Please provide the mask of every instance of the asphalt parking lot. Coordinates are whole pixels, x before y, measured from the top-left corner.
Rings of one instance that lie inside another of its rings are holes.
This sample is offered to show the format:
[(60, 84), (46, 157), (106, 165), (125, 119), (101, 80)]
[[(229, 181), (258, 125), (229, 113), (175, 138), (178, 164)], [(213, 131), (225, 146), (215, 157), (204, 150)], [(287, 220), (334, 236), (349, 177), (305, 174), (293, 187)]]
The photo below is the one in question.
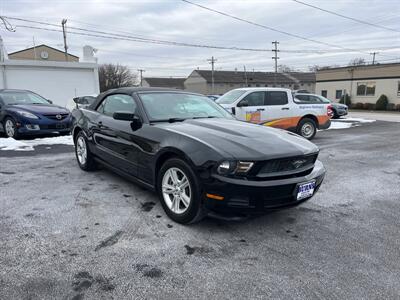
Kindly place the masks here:
[(86, 174), (78, 168), (71, 146), (55, 146), (50, 149), (37, 147), (35, 153), (0, 151), (0, 299), (134, 299), (143, 298), (182, 299), (198, 298), (241, 299), (269, 298), (288, 299), (395, 299), (400, 297), (399, 275), (400, 271), (400, 157), (400, 123), (378, 121), (343, 130), (320, 131), (314, 141), (321, 149), (320, 157), (327, 169), (327, 177), (318, 194), (310, 201), (299, 207), (237, 222), (207, 219), (197, 224), (185, 226), (174, 223), (166, 217), (155, 195), (105, 170)]

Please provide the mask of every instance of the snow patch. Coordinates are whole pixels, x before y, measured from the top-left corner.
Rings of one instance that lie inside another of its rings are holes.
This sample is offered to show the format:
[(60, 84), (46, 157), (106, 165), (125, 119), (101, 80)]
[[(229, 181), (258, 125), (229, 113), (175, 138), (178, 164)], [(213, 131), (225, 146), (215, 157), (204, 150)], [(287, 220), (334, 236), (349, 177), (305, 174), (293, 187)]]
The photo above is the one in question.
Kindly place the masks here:
[(333, 129), (345, 129), (353, 127), (353, 123), (341, 122), (332, 121), (330, 127), (329, 126), (328, 130)]
[(34, 147), (41, 145), (60, 145), (58, 144), (67, 145), (73, 145), (73, 141), (72, 136), (58, 136), (60, 137), (39, 138), (31, 140), (16, 140), (12, 138), (5, 138), (7, 139), (0, 138), (0, 150), (17, 151), (34, 151)]
[(371, 123), (376, 122), (376, 120), (370, 119), (354, 118), (343, 118), (339, 119), (335, 119), (334, 122), (350, 122), (367, 123)]

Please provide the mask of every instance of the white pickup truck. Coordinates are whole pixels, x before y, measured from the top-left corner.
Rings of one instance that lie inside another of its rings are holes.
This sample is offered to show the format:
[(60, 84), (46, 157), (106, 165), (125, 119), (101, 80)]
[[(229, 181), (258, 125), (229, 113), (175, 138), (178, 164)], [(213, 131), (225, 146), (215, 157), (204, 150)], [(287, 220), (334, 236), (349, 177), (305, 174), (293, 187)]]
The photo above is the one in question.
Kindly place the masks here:
[(263, 125), (275, 127), (292, 131), (297, 133), (307, 139), (311, 140), (315, 135), (318, 129), (325, 129), (329, 128), (332, 115), (332, 109), (330, 103), (304, 101), (294, 98), (291, 90), (282, 88), (243, 88), (231, 90), (215, 101), (238, 118), (237, 119)]

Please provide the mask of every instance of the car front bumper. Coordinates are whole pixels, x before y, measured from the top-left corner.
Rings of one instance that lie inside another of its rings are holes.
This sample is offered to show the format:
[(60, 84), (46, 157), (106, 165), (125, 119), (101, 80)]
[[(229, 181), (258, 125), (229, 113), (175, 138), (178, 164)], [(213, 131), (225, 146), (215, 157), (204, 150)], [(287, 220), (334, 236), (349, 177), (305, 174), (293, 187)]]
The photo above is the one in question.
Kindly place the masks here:
[(337, 109), (336, 112), (338, 116), (344, 116), (348, 114), (348, 110), (346, 109)]
[(53, 120), (46, 120), (42, 119), (36, 120), (20, 120), (17, 124), (17, 129), (19, 134), (24, 135), (43, 135), (55, 133), (57, 132), (62, 133), (66, 133), (71, 131), (72, 122), (72, 118), (68, 117), (63, 120), (59, 121)]
[[(241, 179), (228, 178), (220, 175), (213, 175), (213, 182), (204, 183), (205, 197), (205, 204), (207, 209), (220, 213), (234, 213), (247, 214), (260, 213), (268, 211), (296, 206), (312, 198), (312, 196), (301, 200), (297, 200), (298, 185), (314, 181), (316, 184), (313, 196), (317, 192), (324, 178), (326, 172), (322, 163), (317, 160), (311, 173), (306, 176), (275, 180), (261, 181), (249, 181)], [(219, 196), (220, 199), (210, 198), (209, 194)]]

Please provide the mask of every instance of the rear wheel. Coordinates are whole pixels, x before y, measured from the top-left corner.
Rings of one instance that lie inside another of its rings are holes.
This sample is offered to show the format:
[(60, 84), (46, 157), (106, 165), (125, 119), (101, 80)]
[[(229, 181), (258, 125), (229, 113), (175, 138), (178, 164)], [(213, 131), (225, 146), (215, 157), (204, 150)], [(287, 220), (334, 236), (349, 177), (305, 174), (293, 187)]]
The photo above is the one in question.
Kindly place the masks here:
[(317, 129), (317, 128), (316, 124), (314, 120), (307, 118), (303, 118), (299, 123), (297, 127), (297, 133), (303, 137), (309, 140), (313, 139), (316, 133)]
[(3, 126), (6, 137), (10, 137), (16, 139), (19, 137), (18, 131), (17, 130), (16, 123), (12, 118), (8, 117), (4, 120), (4, 122)]
[(188, 164), (184, 161), (177, 158), (167, 160), (159, 171), (157, 183), (157, 190), (162, 205), (167, 215), (176, 222), (184, 224), (193, 223), (202, 219), (204, 215), (201, 198), (201, 188), (196, 175)]
[(87, 140), (82, 130), (77, 135), (75, 141), (75, 152), (78, 164), (81, 169), (87, 171), (91, 171), (96, 169), (96, 163), (91, 152), (90, 151)]

